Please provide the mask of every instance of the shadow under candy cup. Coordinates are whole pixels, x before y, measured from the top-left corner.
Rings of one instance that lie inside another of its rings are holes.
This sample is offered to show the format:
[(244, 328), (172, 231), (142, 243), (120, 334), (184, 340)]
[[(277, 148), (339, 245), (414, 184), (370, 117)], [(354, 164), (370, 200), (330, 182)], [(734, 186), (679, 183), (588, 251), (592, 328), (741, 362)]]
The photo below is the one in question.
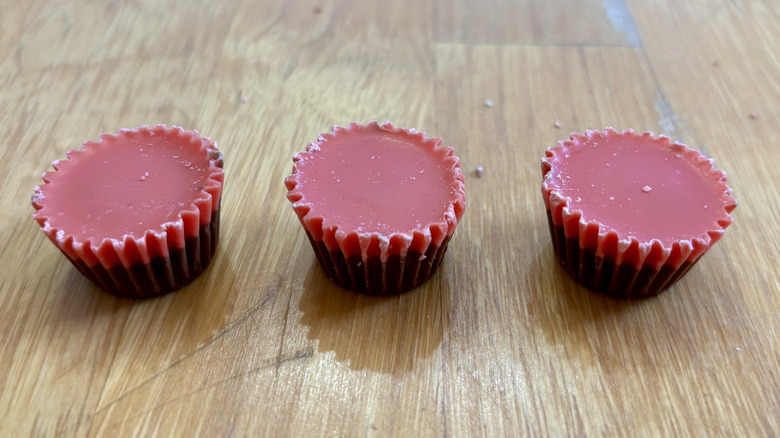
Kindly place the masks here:
[(630, 130), (618, 132), (608, 127), (604, 132), (588, 131), (584, 134), (572, 134), (570, 139), (548, 149), (542, 161), (542, 191), (554, 250), (560, 262), (572, 277), (587, 288), (620, 298), (633, 298), (657, 295), (680, 279), (721, 236), (732, 221), (730, 214), (736, 206), (725, 173), (715, 168), (713, 162), (683, 144), (671, 142), (666, 136), (654, 137), (652, 133), (637, 134)]
[(36, 210), (33, 216), (43, 229), (46, 235), (80, 272), (108, 292), (122, 297), (143, 298), (161, 295), (178, 289), (190, 283), (209, 265), (218, 245), (220, 203), (224, 179), (223, 158), (215, 142), (192, 131), (186, 131), (181, 128), (156, 125), (121, 130), (117, 135), (103, 134), (98, 142), (84, 142), (83, 150), (67, 152), (68, 159), (51, 163), (55, 170), (42, 175), (45, 184), (37, 186), (31, 202)]
[(348, 127), (334, 127), (333, 132), (320, 135), (305, 151), (295, 155), (292, 175), (286, 178), (287, 194), (321, 265), (330, 279), (343, 287), (362, 293), (381, 295), (397, 294), (418, 287), (435, 272), (442, 260), (455, 229), (465, 210), (465, 184), (459, 161), (451, 147), (441, 146), (441, 138), (431, 138), (414, 130), (394, 127), (391, 123), (372, 122), (367, 125), (352, 124)]

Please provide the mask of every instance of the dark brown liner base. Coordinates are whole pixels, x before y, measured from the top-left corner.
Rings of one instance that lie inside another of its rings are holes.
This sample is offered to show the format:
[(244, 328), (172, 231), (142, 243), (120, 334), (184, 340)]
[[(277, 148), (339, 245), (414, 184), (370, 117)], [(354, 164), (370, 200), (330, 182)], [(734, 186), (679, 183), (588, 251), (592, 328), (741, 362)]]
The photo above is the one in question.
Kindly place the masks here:
[(190, 283), (204, 271), (214, 256), (219, 240), (219, 208), (212, 213), (210, 224), (200, 226), (199, 236), (185, 236), (185, 249), (169, 248), (169, 258), (157, 257), (152, 259), (149, 264), (137, 263), (127, 269), (121, 264), (107, 270), (100, 264), (91, 267), (81, 260), (68, 259), (81, 273), (106, 291), (117, 296), (138, 299), (159, 296), (179, 289)]
[(595, 248), (581, 248), (578, 239), (565, 237), (563, 227), (554, 225), (552, 219), (551, 212), (547, 210), (548, 224), (555, 252), (559, 260), (568, 273), (579, 283), (589, 289), (619, 298), (643, 298), (657, 295), (671, 286), (685, 274), (696, 262), (684, 262), (678, 269), (664, 264), (660, 271), (647, 266), (637, 269), (633, 266), (629, 265), (616, 266), (615, 259), (611, 257), (597, 257)]
[(372, 257), (363, 265), (362, 257), (358, 255), (346, 258), (341, 250), (329, 251), (322, 241), (315, 241), (308, 231), (307, 236), (311, 244), (319, 263), (325, 271), (327, 276), (338, 285), (356, 292), (371, 295), (392, 295), (399, 294), (418, 287), (435, 273), (445, 255), (451, 235), (445, 239), (440, 246), (430, 246), (424, 254), (410, 250), (403, 259), (398, 255), (389, 256), (387, 261), (383, 264), (380, 257)]

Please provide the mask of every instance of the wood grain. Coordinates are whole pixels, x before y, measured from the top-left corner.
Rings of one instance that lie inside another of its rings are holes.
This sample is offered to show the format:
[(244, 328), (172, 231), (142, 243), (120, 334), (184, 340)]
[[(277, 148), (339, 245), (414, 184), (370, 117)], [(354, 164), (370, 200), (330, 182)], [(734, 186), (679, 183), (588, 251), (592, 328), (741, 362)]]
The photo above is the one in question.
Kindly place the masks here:
[[(0, 0), (0, 129), (3, 169), (0, 179), (0, 393), (0, 436), (526, 436), (739, 436), (780, 435), (780, 277), (775, 266), (780, 256), (780, 159), (775, 142), (780, 124), (780, 4), (774, 1), (562, 0), (416, 2), (301, 0), (69, 2)], [(220, 248), (212, 266), (187, 289), (156, 299), (134, 302), (103, 294), (69, 265), (31, 219), (30, 196), (50, 162), (98, 134), (147, 123), (177, 124), (216, 139), (225, 153), (227, 174)], [(740, 204), (726, 236), (672, 289), (653, 300), (619, 301), (582, 289), (559, 268), (550, 245), (539, 188), (542, 151), (571, 132), (607, 126), (657, 131), (704, 150), (727, 172)], [(376, 119), (425, 130), (455, 147), (467, 176), (468, 209), (439, 272), (421, 288), (393, 298), (364, 297), (336, 287), (325, 278), (284, 195), (283, 179), (290, 172), (292, 155), (333, 125)]]

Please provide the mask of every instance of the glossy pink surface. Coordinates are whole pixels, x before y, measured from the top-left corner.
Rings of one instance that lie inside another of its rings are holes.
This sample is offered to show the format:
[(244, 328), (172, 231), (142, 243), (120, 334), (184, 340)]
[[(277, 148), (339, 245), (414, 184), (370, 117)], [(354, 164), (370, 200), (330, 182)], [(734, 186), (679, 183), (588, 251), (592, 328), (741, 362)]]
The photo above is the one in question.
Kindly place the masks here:
[(120, 238), (126, 233), (139, 238), (147, 230), (158, 230), (164, 223), (176, 220), (182, 209), (189, 206), (200, 197), (200, 190), (207, 182), (209, 175), (208, 152), (204, 149), (194, 146), (189, 139), (183, 139), (173, 134), (147, 133), (105, 139), (101, 144), (87, 151), (71, 151), (71, 160), (54, 163), (59, 171), (49, 173), (50, 183), (41, 186), (44, 201), (41, 214), (47, 216), (51, 226), (63, 230), (78, 240), (100, 241), (105, 238)]
[(697, 237), (710, 230), (720, 228), (717, 222), (723, 211), (723, 185), (716, 179), (703, 174), (701, 166), (684, 155), (682, 151), (670, 148), (668, 143), (646, 136), (596, 136), (559, 152), (551, 160), (552, 168), (551, 183), (559, 188), (559, 194), (570, 199), (570, 210), (580, 210), (584, 221), (596, 220), (608, 229), (617, 231), (622, 238), (635, 237), (641, 242), (657, 239), (666, 244)]
[(321, 142), (318, 150), (307, 154), (297, 164), (297, 189), (304, 194), (304, 202), (311, 204), (311, 214), (324, 217), (324, 227), (337, 225), (340, 229), (362, 233), (377, 232), (383, 234), (421, 230), (431, 223), (441, 222), (457, 194), (459, 186), (452, 164), (443, 159), (447, 152), (441, 148), (420, 147), (419, 138), (386, 131), (373, 125), (342, 132)]

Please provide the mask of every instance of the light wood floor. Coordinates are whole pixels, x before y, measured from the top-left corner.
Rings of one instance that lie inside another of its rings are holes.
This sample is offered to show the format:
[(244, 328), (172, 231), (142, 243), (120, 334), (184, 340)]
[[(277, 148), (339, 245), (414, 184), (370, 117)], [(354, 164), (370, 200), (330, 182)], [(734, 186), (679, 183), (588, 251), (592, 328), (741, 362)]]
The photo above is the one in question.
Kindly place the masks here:
[[(130, 0), (126, 1), (0, 0), (0, 183), (0, 435), (5, 436), (481, 436), (775, 436), (780, 434), (780, 191), (780, 2), (773, 0), (362, 0)], [(156, 123), (176, 124), (216, 139), (225, 154), (227, 172), (219, 253), (209, 270), (187, 289), (159, 298), (135, 303), (102, 293), (76, 271), (46, 238), (31, 217), (30, 195), (53, 160), (104, 132)], [(575, 131), (608, 126), (661, 132), (703, 151), (727, 172), (739, 204), (727, 234), (681, 282), (655, 300), (617, 301), (583, 289), (569, 278), (554, 259), (540, 193), (540, 159), (545, 149)], [(339, 289), (327, 281), (285, 196), (283, 180), (291, 171), (291, 155), (335, 124), (373, 120), (417, 128), (455, 147), (467, 176), (468, 207), (440, 271), (421, 288), (393, 298), (370, 298)]]

